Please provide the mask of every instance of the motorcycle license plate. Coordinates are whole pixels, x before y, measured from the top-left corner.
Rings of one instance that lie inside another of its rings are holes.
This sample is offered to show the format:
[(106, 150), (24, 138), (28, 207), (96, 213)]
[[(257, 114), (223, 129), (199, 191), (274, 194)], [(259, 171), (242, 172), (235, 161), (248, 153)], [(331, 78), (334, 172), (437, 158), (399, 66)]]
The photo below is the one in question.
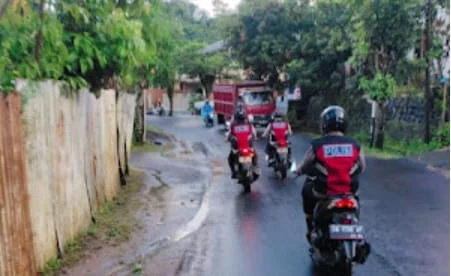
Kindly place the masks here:
[(337, 240), (361, 240), (364, 238), (363, 235), (363, 226), (361, 225), (347, 225), (335, 224), (329, 226), (330, 239)]
[(280, 153), (288, 153), (288, 148), (284, 147), (285, 148), (277, 148), (277, 152)]
[(239, 157), (239, 162), (242, 163), (251, 163), (252, 161), (252, 157), (248, 156), (244, 157), (242, 156)]

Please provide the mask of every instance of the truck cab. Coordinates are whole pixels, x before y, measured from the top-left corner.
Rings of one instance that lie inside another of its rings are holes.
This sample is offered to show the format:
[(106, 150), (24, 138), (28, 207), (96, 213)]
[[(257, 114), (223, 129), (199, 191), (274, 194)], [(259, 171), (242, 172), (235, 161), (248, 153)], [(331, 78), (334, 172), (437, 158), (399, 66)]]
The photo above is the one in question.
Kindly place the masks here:
[(215, 111), (218, 117), (218, 124), (226, 124), (226, 122), (230, 120), (238, 104), (241, 100), (249, 119), (257, 130), (259, 131), (265, 128), (270, 122), (272, 113), (276, 110), (276, 102), (273, 96), (272, 90), (267, 86), (265, 82), (259, 81), (244, 81), (244, 82), (221, 84), (215, 84), (212, 91), (213, 95)]

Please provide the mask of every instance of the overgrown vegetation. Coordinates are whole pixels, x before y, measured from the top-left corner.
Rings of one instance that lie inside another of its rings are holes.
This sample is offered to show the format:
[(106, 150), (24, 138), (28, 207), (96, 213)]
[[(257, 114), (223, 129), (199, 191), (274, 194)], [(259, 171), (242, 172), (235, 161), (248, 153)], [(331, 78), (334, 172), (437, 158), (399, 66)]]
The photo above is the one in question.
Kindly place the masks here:
[[(265, 80), (276, 89), (287, 87), (291, 90), (298, 86), (302, 88), (302, 96), (306, 98), (314, 97), (322, 100), (323, 105), (338, 104), (344, 106), (351, 116), (360, 116), (355, 110), (361, 109), (360, 102), (363, 96), (376, 100), (378, 105), (375, 146), (381, 149), (385, 147), (384, 138), (390, 139), (389, 135), (385, 135), (385, 106), (390, 99), (397, 95), (409, 94), (421, 98), (425, 89), (425, 77), (428, 57), (434, 58), (439, 66), (438, 70), (430, 71), (432, 87), (437, 91), (442, 68), (446, 57), (444, 44), (449, 33), (449, 26), (445, 26), (437, 20), (432, 26), (433, 46), (426, 49), (424, 17), (434, 20), (437, 10), (445, 6), (449, 11), (449, 4), (442, 1), (431, 0), (429, 7), (424, 1), (412, 0), (397, 1), (389, 0), (372, 1), (368, 0), (320, 0), (311, 5), (310, 1), (273, 1), (243, 0), (238, 8), (237, 14), (226, 15), (224, 32), (238, 59), (251, 73), (252, 78)], [(434, 109), (441, 109), (443, 105), (439, 103), (424, 109), (429, 118)], [(296, 117), (290, 115), (293, 125), (305, 126), (308, 122), (298, 121)], [(443, 98), (439, 91), (424, 98), (434, 97), (433, 103)], [(371, 123), (369, 119), (364, 125), (369, 127)], [(444, 94), (450, 91), (445, 89)]]
[(43, 275), (58, 275), (63, 268), (68, 268), (80, 261), (86, 256), (86, 252), (96, 250), (106, 245), (111, 246), (116, 246), (125, 241), (129, 240), (134, 229), (138, 227), (140, 222), (136, 219), (134, 215), (136, 211), (143, 202), (137, 196), (144, 182), (143, 172), (132, 169), (127, 180), (127, 185), (123, 186), (118, 194), (112, 201), (106, 202), (100, 206), (96, 213), (92, 223), (86, 231), (67, 243), (64, 247), (64, 251), (60, 256), (49, 261), (42, 272)]

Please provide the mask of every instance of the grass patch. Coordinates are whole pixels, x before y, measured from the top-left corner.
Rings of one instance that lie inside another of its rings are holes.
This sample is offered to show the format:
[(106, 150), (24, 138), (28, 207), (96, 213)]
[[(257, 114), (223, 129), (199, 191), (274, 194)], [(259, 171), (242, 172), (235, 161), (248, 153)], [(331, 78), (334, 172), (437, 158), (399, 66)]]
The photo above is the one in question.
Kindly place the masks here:
[(151, 125), (149, 125), (146, 127), (146, 131), (156, 133), (154, 134), (166, 135), (163, 131)]
[(172, 143), (168, 143), (164, 145), (156, 145), (150, 142), (146, 142), (142, 145), (132, 145), (132, 151), (137, 152), (165, 152), (170, 150), (174, 148), (174, 146)]
[[(371, 148), (368, 146), (370, 139), (369, 133), (363, 131), (351, 133), (350, 136), (357, 140), (362, 146), (366, 154), (369, 155), (384, 159), (398, 158), (438, 150), (449, 147), (449, 135), (450, 129), (448, 123), (446, 126), (433, 133), (431, 142), (429, 144), (425, 144), (420, 138), (413, 138), (406, 140), (396, 140), (386, 137), (384, 141), (384, 149), (380, 150), (375, 148)], [(313, 139), (319, 138), (322, 135), (312, 132), (300, 132), (300, 134), (308, 138)]]
[(132, 273), (135, 275), (141, 275), (143, 271), (143, 270), (142, 266), (139, 264), (135, 264), (133, 268)]
[(385, 138), (384, 143), (384, 149), (380, 150), (375, 148), (370, 148), (367, 146), (369, 142), (369, 134), (365, 133), (357, 133), (353, 135), (364, 147), (365, 151), (372, 155), (383, 158), (393, 158), (402, 157), (429, 152), (441, 149), (447, 146), (446, 142), (444, 143), (439, 140), (437, 136), (434, 136), (432, 140), (429, 144), (425, 144), (422, 140), (418, 138), (414, 138), (406, 140), (394, 140), (389, 138)]
[[(164, 138), (162, 139), (166, 141), (164, 145), (158, 145), (154, 144), (152, 140), (154, 139), (152, 134), (152, 137), (147, 136), (145, 143), (141, 145), (136, 144), (132, 144), (132, 151), (135, 152), (165, 152), (170, 150), (174, 148), (174, 144), (170, 142), (168, 138)], [(153, 126), (146, 126), (146, 131), (151, 133), (157, 136), (167, 137), (167, 133), (166, 135), (162, 130), (158, 129)]]
[(364, 152), (365, 155), (373, 156), (379, 158), (383, 159), (387, 159), (400, 158), (402, 155), (396, 152), (385, 150), (381, 150), (374, 148), (370, 148), (369, 146), (363, 145), (362, 145)]
[(112, 200), (101, 205), (96, 212), (93, 223), (82, 233), (73, 240), (66, 243), (64, 247), (64, 252), (57, 258), (51, 259), (40, 274), (43, 275), (59, 275), (62, 269), (73, 266), (85, 257), (85, 252), (95, 250), (105, 245), (116, 246), (121, 243), (130, 239), (132, 231), (139, 226), (139, 221), (135, 218), (135, 213), (142, 203), (142, 201), (136, 198), (144, 183), (143, 179), (144, 175), (143, 172), (131, 169), (130, 174), (127, 178), (127, 185), (123, 186), (116, 197)]
[(141, 200), (136, 200), (134, 198), (142, 188), (143, 182), (143, 173), (132, 169), (127, 180), (127, 185), (123, 186), (119, 194), (111, 201), (107, 202), (100, 207), (95, 216), (95, 223), (88, 230), (88, 235), (96, 238), (110, 245), (116, 245), (129, 239), (131, 234), (132, 230), (138, 223), (134, 215), (136, 210), (142, 204)]
[(44, 275), (56, 275), (56, 273), (60, 271), (62, 264), (61, 265), (61, 260), (58, 258), (54, 258), (50, 260), (49, 260), (46, 265), (44, 269), (41, 274)]
[(321, 137), (321, 135), (317, 133), (311, 132), (300, 132), (301, 135), (308, 138), (312, 139), (316, 139)]

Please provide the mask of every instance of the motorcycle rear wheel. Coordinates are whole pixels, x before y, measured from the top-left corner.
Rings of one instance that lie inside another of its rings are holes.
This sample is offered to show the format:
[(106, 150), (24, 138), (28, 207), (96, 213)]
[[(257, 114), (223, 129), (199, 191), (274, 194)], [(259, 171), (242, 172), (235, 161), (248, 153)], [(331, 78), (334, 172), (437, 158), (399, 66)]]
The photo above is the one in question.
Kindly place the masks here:
[(347, 262), (343, 264), (342, 269), (342, 274), (340, 275), (347, 276), (352, 276), (353, 272), (353, 265), (352, 261), (345, 261)]
[(287, 175), (287, 171), (284, 169), (280, 171), (281, 177), (281, 179), (286, 179)]
[(251, 191), (251, 186), (250, 181), (246, 179), (245, 181), (244, 179), (243, 185), (244, 189), (244, 193), (250, 193)]

